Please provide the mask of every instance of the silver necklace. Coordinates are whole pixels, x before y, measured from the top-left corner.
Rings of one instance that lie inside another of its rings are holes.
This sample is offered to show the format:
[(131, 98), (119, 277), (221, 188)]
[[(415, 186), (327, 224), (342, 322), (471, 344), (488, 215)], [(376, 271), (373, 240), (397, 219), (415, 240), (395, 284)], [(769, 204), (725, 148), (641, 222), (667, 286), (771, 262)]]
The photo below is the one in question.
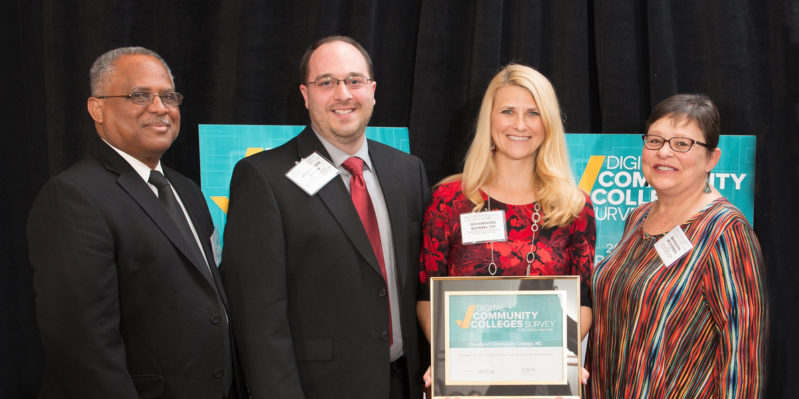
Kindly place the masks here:
[(529, 276), (531, 272), (531, 264), (535, 261), (534, 245), (534, 241), (536, 237), (537, 233), (539, 229), (540, 213), (540, 206), (537, 201), (534, 205), (534, 212), (531, 219), (531, 236), (530, 251), (527, 253), (526, 258), (527, 264), (526, 275)]
[[(535, 259), (534, 248), (535, 250), (534, 241), (539, 230), (540, 212), (541, 207), (538, 202), (534, 202), (534, 211), (531, 220), (531, 235), (530, 250), (526, 255), (525, 259), (527, 263), (526, 274), (529, 277), (531, 270), (531, 266)], [(494, 244), (492, 240), (490, 244), (491, 257), (491, 261), (488, 267), (488, 271), (492, 277), (497, 273), (497, 266), (494, 257)], [(491, 212), (491, 196), (490, 191), (488, 188), (488, 211)]]

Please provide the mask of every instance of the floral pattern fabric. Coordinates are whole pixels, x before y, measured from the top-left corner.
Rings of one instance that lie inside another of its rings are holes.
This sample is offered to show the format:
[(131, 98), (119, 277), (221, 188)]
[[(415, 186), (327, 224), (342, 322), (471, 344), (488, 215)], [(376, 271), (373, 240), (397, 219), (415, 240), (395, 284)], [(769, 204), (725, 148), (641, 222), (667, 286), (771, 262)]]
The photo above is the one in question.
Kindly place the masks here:
[[(427, 284), (430, 277), (457, 276), (490, 276), (488, 268), (491, 261), (492, 243), (463, 245), (461, 237), (460, 214), (472, 212), (474, 205), (461, 191), (460, 180), (437, 186), (434, 191), (431, 202), (424, 216), (423, 245), (420, 263), (420, 282), (426, 286), (419, 290), (421, 300), (429, 300), (429, 288)], [(581, 277), (581, 300), (583, 306), (590, 306), (589, 282), (594, 260), (596, 231), (593, 207), (587, 195), (585, 206), (581, 213), (568, 225), (552, 228), (539, 227), (532, 246), (535, 257), (530, 269), (530, 275), (577, 275)], [(497, 266), (496, 276), (524, 276), (527, 271), (526, 257), (531, 248), (531, 226), (535, 203), (520, 205), (505, 204), (490, 198), (490, 210), (505, 210), (507, 241), (493, 243), (494, 262)], [(482, 192), (485, 202), (484, 209), (488, 210), (489, 197)], [(541, 210), (541, 223), (545, 216)]]

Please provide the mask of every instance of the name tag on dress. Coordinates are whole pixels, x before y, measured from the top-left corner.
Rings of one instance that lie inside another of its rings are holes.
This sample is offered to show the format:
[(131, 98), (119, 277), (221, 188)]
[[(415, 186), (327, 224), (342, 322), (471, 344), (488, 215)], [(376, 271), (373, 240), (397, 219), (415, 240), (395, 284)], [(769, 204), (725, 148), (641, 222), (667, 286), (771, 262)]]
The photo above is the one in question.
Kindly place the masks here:
[(678, 225), (654, 244), (655, 249), (666, 267), (668, 267), (683, 256), (693, 248), (693, 246), (684, 233), (680, 225)]
[(311, 196), (315, 195), (318, 191), (334, 178), (340, 174), (339, 169), (332, 163), (316, 152), (310, 155), (299, 162), (286, 173), (286, 176)]
[(496, 210), (481, 212), (465, 213), (460, 215), (462, 238), (462, 243), (465, 245), (489, 242), (495, 242), (506, 241), (507, 237), (506, 232), (505, 214), (504, 210)]

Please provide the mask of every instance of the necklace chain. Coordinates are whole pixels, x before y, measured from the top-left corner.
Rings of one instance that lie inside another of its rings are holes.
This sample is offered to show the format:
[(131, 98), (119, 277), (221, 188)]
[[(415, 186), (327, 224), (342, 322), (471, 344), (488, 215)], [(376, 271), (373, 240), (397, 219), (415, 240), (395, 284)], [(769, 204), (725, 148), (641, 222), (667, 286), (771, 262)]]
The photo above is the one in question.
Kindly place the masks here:
[[(530, 250), (526, 255), (525, 259), (527, 263), (526, 274), (528, 277), (531, 272), (531, 266), (535, 259), (535, 239), (539, 230), (539, 224), (541, 215), (540, 212), (541, 208), (538, 202), (534, 203), (533, 213), (531, 217), (531, 223), (530, 227), (531, 231)], [(494, 257), (494, 244), (491, 240), (490, 245), (491, 262), (488, 267), (488, 271), (491, 276), (494, 276), (498, 270)], [(491, 212), (491, 197), (490, 190), (487, 188), (488, 194), (488, 211)]]
[(539, 229), (540, 213), (540, 205), (536, 202), (534, 205), (534, 212), (531, 218), (531, 235), (530, 250), (527, 254), (526, 257), (527, 264), (526, 275), (529, 276), (531, 272), (531, 265), (535, 259), (534, 246), (534, 241), (536, 237), (537, 233)]

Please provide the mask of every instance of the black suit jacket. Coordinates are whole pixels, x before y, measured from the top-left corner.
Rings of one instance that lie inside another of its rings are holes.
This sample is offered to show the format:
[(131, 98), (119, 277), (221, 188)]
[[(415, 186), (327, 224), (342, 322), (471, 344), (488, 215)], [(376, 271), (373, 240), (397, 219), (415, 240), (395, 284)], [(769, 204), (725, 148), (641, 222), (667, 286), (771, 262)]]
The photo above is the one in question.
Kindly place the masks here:
[(208, 279), (206, 265), (193, 262), (187, 242), (150, 188), (126, 161), (98, 138), (88, 157), (47, 182), (34, 203), (28, 221), (28, 237), (31, 262), (33, 266), (37, 316), (46, 358), (46, 367), (39, 398), (221, 398), (225, 393), (225, 373), (233, 373), (226, 359), (231, 350), (223, 293), (210, 246), (213, 225), (202, 194), (192, 181), (166, 167), (164, 172), (179, 195), (196, 228), (216, 281)]
[[(236, 166), (232, 177), (223, 256), (223, 280), (230, 299), (231, 315), (237, 324), (236, 342), (240, 349), (242, 365), (253, 398), (387, 398), (389, 394), (390, 367), (388, 334), (389, 316), (384, 280), (375, 256), (346, 187), (340, 177), (335, 178), (312, 197), (284, 175), (298, 161), (316, 151), (329, 159), (329, 154), (309, 127), (300, 134), (283, 146), (242, 159)], [(368, 141), (369, 153), (384, 194), (392, 228), (398, 277), (401, 325), (412, 397), (421, 397), (416, 314), (415, 310), (421, 237), (421, 219), (429, 197), (429, 190), (423, 165), (419, 159), (382, 144)]]

